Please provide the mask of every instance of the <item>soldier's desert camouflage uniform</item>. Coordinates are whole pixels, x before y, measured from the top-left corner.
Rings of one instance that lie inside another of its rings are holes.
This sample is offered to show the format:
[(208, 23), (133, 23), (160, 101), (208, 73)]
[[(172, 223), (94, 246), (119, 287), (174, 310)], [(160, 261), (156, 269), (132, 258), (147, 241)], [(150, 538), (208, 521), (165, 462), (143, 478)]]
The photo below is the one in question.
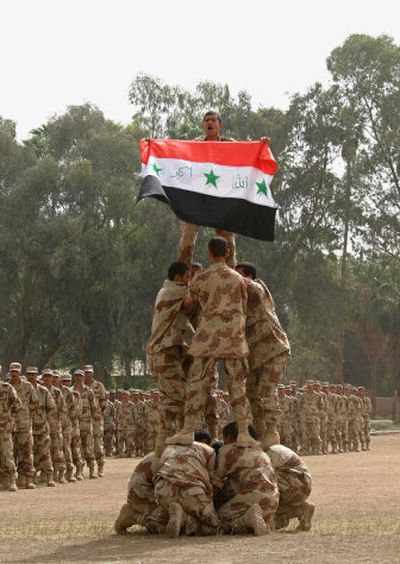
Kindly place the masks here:
[[(370, 399), (363, 394), (361, 397), (363, 404), (362, 409), (361, 440), (362, 450), (369, 450), (370, 440), (370, 415), (372, 411), (372, 405)], [(362, 386), (358, 390), (363, 391)]]
[(247, 295), (244, 281), (242, 277), (223, 263), (214, 263), (207, 269), (198, 273), (191, 283), (191, 292), (195, 301), (201, 307), (201, 316), (188, 353), (194, 357), (189, 373), (186, 404), (185, 409), (185, 422), (187, 417), (195, 419), (205, 412), (207, 390), (210, 390), (210, 380), (214, 377), (216, 364), (218, 359), (223, 359), (231, 407), (238, 422), (243, 421), (247, 422), (247, 414), (246, 407), (247, 401), (245, 385), (248, 374), (248, 364), (246, 359), (248, 348), (245, 336), (245, 327), (247, 300)]
[(123, 448), (122, 450), (120, 443), (120, 430), (118, 422), (119, 418), (119, 414), (121, 405), (121, 391), (120, 389), (117, 393), (117, 397), (114, 403), (114, 411), (115, 445), (115, 452), (116, 456), (121, 456)]
[(309, 383), (301, 399), (300, 410), (304, 417), (306, 428), (305, 432), (306, 440), (304, 452), (311, 454), (321, 454), (320, 419), (321, 405), (322, 401), (320, 395), (313, 390), (313, 384)]
[(60, 385), (60, 389), (63, 395), (66, 408), (66, 413), (62, 415), (61, 419), (63, 439), (63, 450), (66, 467), (66, 478), (69, 482), (73, 482), (76, 480), (73, 476), (74, 468), (74, 464), (72, 452), (72, 443), (73, 425), (72, 421), (75, 420), (79, 412), (79, 404), (75, 394), (73, 392), (70, 387), (64, 385)]
[(363, 406), (361, 398), (357, 395), (355, 389), (350, 389), (348, 397), (348, 432), (349, 450), (357, 452), (359, 451), (360, 423), (362, 416), (362, 412)]
[(330, 390), (329, 383), (323, 383), (322, 390), (325, 395), (325, 405), (327, 422), (326, 439), (326, 448), (323, 443), (323, 453), (326, 454), (328, 453), (329, 445), (331, 446), (331, 453), (336, 454), (338, 450), (337, 442), (336, 437), (336, 399), (335, 395)]
[(33, 460), (32, 418), (32, 414), (38, 411), (39, 405), (36, 393), (32, 385), (21, 378), (19, 382), (11, 382), (11, 384), (17, 392), (18, 396), (22, 403), (21, 409), (15, 414), (13, 428), (14, 457), (16, 461), (18, 474), (18, 480), (19, 484), (31, 487), (32, 481), (35, 475)]
[(321, 386), (320, 382), (314, 382), (314, 391), (318, 394), (320, 398), (319, 409), (320, 429), (321, 447), (321, 454), (328, 454), (328, 420), (329, 422), (327, 407), (326, 398), (326, 394), (321, 390)]
[[(128, 483), (127, 502), (122, 506), (119, 516), (113, 526), (118, 534), (124, 534), (127, 528), (135, 524), (139, 524), (143, 526), (148, 526), (148, 518), (157, 507), (154, 491), (155, 478), (160, 466), (160, 460), (153, 451), (142, 459), (136, 467), (132, 474)], [(164, 517), (164, 521), (168, 518), (168, 514)]]
[[(147, 410), (146, 405), (143, 399), (138, 399), (133, 405), (132, 409), (133, 413), (134, 425), (135, 433), (134, 437), (136, 452), (136, 456), (143, 456), (145, 452), (146, 448), (147, 432)], [(141, 398), (141, 394), (139, 392), (139, 398)]]
[(0, 381), (0, 470), (5, 481), (6, 486), (13, 491), (16, 489), (15, 481), (16, 477), (16, 468), (13, 453), (13, 439), (12, 435), (13, 425), (13, 420), (17, 413), (21, 409), (22, 404), (13, 386), (8, 383)]
[(308, 530), (309, 526), (305, 521), (306, 513), (312, 507), (311, 514), (311, 518), (313, 513), (313, 507), (306, 502), (311, 492), (312, 480), (307, 467), (300, 457), (293, 451), (283, 445), (274, 445), (265, 450), (272, 464), (277, 480), (279, 491), (279, 505), (276, 515), (276, 521), (278, 528), (285, 526), (291, 518), (297, 517), (300, 522), (300, 528)]
[(91, 477), (95, 477), (93, 473), (95, 464), (93, 429), (93, 421), (96, 420), (102, 422), (101, 414), (93, 390), (83, 384), (82, 387), (79, 391), (81, 399), (81, 414), (79, 420), (80, 428), (81, 444), (82, 454), (90, 471)]
[(279, 423), (280, 414), (276, 391), (276, 386), (284, 378), (290, 347), (286, 334), (283, 330), (276, 314), (274, 300), (263, 280), (248, 281), (247, 291), (248, 295), (246, 329), (246, 337), (250, 351), (248, 357), (250, 372), (246, 385), (248, 399), (249, 399), (258, 436), (262, 438), (265, 433), (266, 425)]
[(50, 437), (51, 441), (51, 455), (56, 479), (63, 484), (65, 480), (66, 463), (63, 448), (63, 434), (62, 423), (66, 424), (66, 421), (68, 417), (66, 404), (61, 390), (52, 385), (48, 388), (56, 405), (56, 409), (49, 414)]
[(194, 331), (183, 305), (188, 289), (188, 284), (181, 282), (166, 280), (157, 296), (154, 308), (151, 335), (146, 348), (148, 365), (158, 388), (162, 395), (160, 408), (162, 413), (160, 423), (161, 421), (160, 437), (170, 435), (174, 425), (181, 427), (183, 422), (186, 393), (186, 370), (187, 352)]
[(297, 453), (300, 443), (300, 439), (301, 435), (300, 430), (300, 399), (299, 401), (300, 395), (297, 389), (296, 383), (292, 382), (289, 386), (290, 386), (290, 396), (292, 407), (292, 421), (291, 419), (292, 427), (292, 437), (291, 442), (288, 446)]
[(103, 413), (104, 427), (104, 447), (106, 456), (110, 457), (113, 455), (114, 439), (115, 427), (114, 429), (115, 413), (115, 407), (113, 402), (108, 399), (107, 404), (105, 408)]
[(231, 419), (231, 413), (229, 404), (229, 400), (225, 401), (223, 393), (219, 393), (217, 397), (217, 405), (218, 427), (218, 438), (222, 439), (222, 431), (224, 427)]
[(277, 388), (278, 390), (278, 398), (277, 398), (279, 410), (281, 415), (280, 418), (280, 422), (278, 428), (280, 436), (280, 440), (281, 444), (288, 446), (292, 444), (292, 439), (293, 429), (292, 425), (293, 419), (293, 404), (292, 399), (286, 392), (285, 386), (282, 384), (278, 384)]
[(245, 533), (248, 529), (248, 524), (244, 518), (246, 513), (254, 504), (258, 504), (262, 511), (264, 520), (268, 526), (272, 526), (279, 501), (279, 492), (274, 472), (269, 458), (260, 448), (254, 447), (241, 448), (234, 443), (223, 446), (219, 451), (214, 479), (216, 484), (220, 485), (224, 484), (225, 498), (229, 499), (218, 508), (218, 515), (220, 519), (222, 528), (227, 533)]
[(103, 470), (105, 463), (105, 457), (103, 441), (104, 428), (103, 413), (107, 404), (107, 399), (105, 387), (100, 381), (94, 380), (90, 386), (90, 387), (94, 393), (98, 407), (98, 416), (93, 419), (93, 436), (94, 454), (98, 469), (98, 475), (102, 477)]
[(122, 400), (118, 408), (117, 417), (117, 422), (119, 437), (119, 442), (118, 444), (119, 448), (118, 455), (124, 455), (129, 457), (133, 457), (135, 453), (135, 431), (134, 412), (133, 410), (134, 406), (133, 402), (129, 401), (129, 395), (127, 391), (121, 393)]
[(202, 443), (194, 442), (193, 444), (184, 446), (178, 445), (167, 446), (162, 454), (160, 468), (156, 476), (155, 495), (159, 510), (153, 511), (149, 522), (161, 532), (165, 529), (166, 522), (165, 517), (171, 502), (175, 502), (181, 505), (185, 513), (184, 526), (186, 534), (216, 534), (219, 522), (213, 506), (213, 490), (211, 480), (215, 465), (215, 454), (214, 449)]
[(348, 403), (347, 398), (344, 394), (343, 386), (338, 384), (337, 388), (339, 395), (337, 407), (338, 421), (339, 452), (348, 452)]
[(54, 485), (54, 472), (51, 454), (51, 445), (49, 421), (57, 408), (49, 390), (43, 385), (37, 384), (35, 389), (39, 405), (39, 409), (32, 414), (33, 453), (35, 470), (41, 473), (41, 477), (45, 479), (48, 485)]
[(148, 405), (147, 422), (147, 447), (150, 451), (154, 450), (155, 446), (155, 441), (157, 432), (160, 427), (161, 423), (160, 403), (153, 400), (152, 399)]
[(76, 404), (76, 411), (70, 415), (71, 423), (72, 427), (71, 434), (71, 450), (73, 462), (76, 469), (75, 476), (78, 481), (82, 480), (82, 470), (84, 463), (82, 453), (82, 448), (80, 430), (80, 418), (82, 414), (82, 400), (79, 391), (71, 387), (71, 390), (74, 396)]

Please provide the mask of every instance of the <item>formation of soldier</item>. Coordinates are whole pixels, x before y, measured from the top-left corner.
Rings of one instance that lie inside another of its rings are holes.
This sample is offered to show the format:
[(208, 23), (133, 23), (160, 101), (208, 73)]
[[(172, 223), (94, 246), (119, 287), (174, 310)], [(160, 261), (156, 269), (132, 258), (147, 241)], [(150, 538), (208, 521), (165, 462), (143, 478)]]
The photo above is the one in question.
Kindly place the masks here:
[(0, 381), (0, 480), (9, 491), (15, 491), (19, 488), (35, 489), (37, 484), (43, 483), (52, 488), (58, 483), (74, 482), (83, 480), (83, 469), (86, 463), (90, 479), (104, 476), (105, 454), (103, 444), (104, 422), (104, 412), (107, 405), (106, 391), (102, 383), (94, 379), (93, 365), (86, 365), (83, 370), (77, 369), (74, 373), (74, 384), (70, 374), (61, 374), (57, 371), (46, 369), (39, 375), (38, 367), (28, 366), (23, 375), (21, 363), (13, 362), (9, 368), (9, 382)]
[(356, 387), (349, 384), (342, 385), (308, 380), (303, 388), (298, 388), (296, 382), (292, 381), (288, 385), (278, 384), (277, 388), (279, 405), (281, 413), (279, 428), (281, 443), (304, 455), (336, 454), (346, 452), (356, 452), (369, 450), (370, 442), (370, 415), (372, 411), (372, 405), (370, 400), (365, 394), (364, 386)]

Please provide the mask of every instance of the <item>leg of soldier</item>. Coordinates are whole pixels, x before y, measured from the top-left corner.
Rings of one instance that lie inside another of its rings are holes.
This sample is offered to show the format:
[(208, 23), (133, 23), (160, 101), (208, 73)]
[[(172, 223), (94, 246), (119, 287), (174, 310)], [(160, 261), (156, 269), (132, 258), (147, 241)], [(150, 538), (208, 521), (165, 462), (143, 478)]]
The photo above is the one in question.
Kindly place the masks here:
[(81, 435), (82, 453), (85, 460), (89, 469), (89, 476), (92, 480), (97, 477), (94, 475), (95, 459), (94, 454), (93, 435), (91, 430), (81, 429)]
[(217, 235), (225, 238), (227, 242), (229, 251), (230, 251), (226, 261), (227, 265), (235, 270), (237, 264), (236, 255), (236, 250), (235, 233), (234, 233), (220, 229), (216, 229), (216, 233)]
[(17, 491), (16, 480), (17, 475), (13, 452), (13, 442), (11, 433), (2, 432), (4, 433), (0, 433), (0, 467), (3, 473), (5, 479), (6, 485), (10, 491)]
[(56, 479), (60, 483), (65, 483), (65, 479), (64, 477), (66, 468), (65, 461), (62, 444), (63, 443), (62, 434), (60, 433), (50, 433), (51, 445), (51, 454), (52, 462)]
[(119, 515), (117, 519), (114, 524), (114, 529), (117, 534), (122, 535), (126, 534), (126, 529), (136, 523), (136, 516), (132, 506), (128, 503), (125, 503), (121, 508)]
[(75, 482), (77, 478), (73, 477), (74, 467), (71, 448), (72, 436), (71, 431), (65, 431), (63, 434), (63, 451), (65, 460), (66, 468), (66, 480), (69, 482)]
[(199, 226), (181, 221), (179, 221), (180, 226), (181, 230), (181, 236), (179, 244), (178, 252), (178, 256), (177, 260), (183, 262), (189, 265), (191, 264)]
[(206, 396), (205, 412), (204, 417), (206, 426), (212, 438), (212, 440), (216, 440), (218, 436), (218, 425), (217, 402), (218, 374), (217, 365), (215, 365), (214, 372), (209, 379), (209, 387), (207, 391)]
[(370, 450), (369, 446), (370, 444), (370, 437), (369, 422), (369, 418), (367, 418), (363, 420), (363, 423), (364, 431), (366, 446), (366, 450)]
[(187, 394), (185, 408), (185, 416), (184, 425), (182, 431), (175, 435), (166, 439), (166, 444), (191, 444), (194, 439), (194, 433), (196, 425), (196, 421), (205, 413), (206, 397), (207, 390), (209, 389), (209, 381), (213, 376), (215, 367), (217, 360), (214, 358), (205, 358), (195, 357), (191, 365), (189, 372), (187, 386)]
[(225, 533), (238, 534), (247, 533), (249, 529), (253, 529), (254, 533), (258, 535), (267, 533), (270, 529), (278, 506), (278, 489), (274, 494), (268, 495), (265, 493), (255, 491), (247, 494), (237, 494), (218, 509), (218, 516), (221, 522), (222, 528)]
[(34, 489), (33, 479), (35, 475), (35, 471), (33, 463), (33, 447), (32, 434), (29, 432), (16, 432), (14, 442), (14, 452), (18, 467), (18, 476), (21, 480), (22, 485), (29, 489)]
[(124, 440), (126, 455), (129, 457), (134, 457), (135, 455), (135, 431), (130, 429), (125, 430)]
[(246, 380), (246, 390), (247, 398), (249, 402), (253, 418), (255, 428), (257, 432), (258, 437), (262, 437), (264, 434), (266, 429), (266, 425), (263, 416), (263, 412), (262, 399), (258, 393), (259, 384), (261, 369), (259, 367), (250, 371), (248, 376)]
[(99, 422), (94, 422), (93, 427), (93, 436), (94, 454), (98, 469), (98, 476), (102, 477), (104, 474), (105, 456), (104, 452), (103, 437), (104, 432), (103, 427), (103, 421)]
[(161, 417), (157, 440), (161, 447), (166, 437), (172, 434), (173, 426), (176, 417), (179, 421), (184, 417), (186, 394), (186, 376), (183, 366), (183, 353), (181, 347), (172, 347), (160, 353), (153, 355), (153, 374), (162, 397), (160, 407)]
[(33, 435), (34, 457), (34, 464), (36, 471), (40, 471), (47, 485), (51, 487), (55, 487), (54, 477), (54, 473), (51, 456), (51, 441), (49, 432)]
[(105, 455), (108, 457), (112, 457), (113, 451), (113, 429), (106, 429), (104, 432), (104, 445)]
[(248, 426), (250, 422), (248, 414), (251, 413), (246, 394), (246, 379), (249, 373), (247, 360), (235, 358), (228, 358), (224, 360), (225, 372), (231, 407), (238, 424), (238, 432), (237, 445), (242, 447), (249, 446), (258, 446), (258, 442), (251, 438), (248, 432)]
[(280, 438), (277, 429), (281, 414), (277, 397), (277, 384), (282, 381), (285, 375), (288, 357), (288, 353), (284, 352), (259, 367), (259, 378), (257, 394), (261, 399), (262, 413), (262, 417), (266, 426), (266, 430), (264, 434), (261, 438), (262, 442), (264, 448), (280, 442)]
[(79, 429), (74, 429), (73, 432), (71, 442), (71, 448), (73, 461), (76, 469), (75, 476), (78, 481), (82, 481), (82, 474), (83, 462), (81, 446), (81, 439)]

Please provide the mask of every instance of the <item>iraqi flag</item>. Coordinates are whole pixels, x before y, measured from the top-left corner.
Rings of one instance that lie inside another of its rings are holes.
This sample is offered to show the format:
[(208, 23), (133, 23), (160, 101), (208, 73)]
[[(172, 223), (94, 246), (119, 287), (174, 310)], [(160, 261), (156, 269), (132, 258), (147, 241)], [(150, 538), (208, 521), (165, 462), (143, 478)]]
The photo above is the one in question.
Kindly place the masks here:
[(257, 239), (274, 241), (274, 224), (277, 207), (271, 194), (270, 185), (278, 166), (267, 144), (258, 141), (236, 142), (162, 140), (150, 139), (140, 141), (140, 147), (143, 179), (138, 200), (148, 197), (153, 197), (169, 205), (179, 219), (190, 223), (222, 229)]

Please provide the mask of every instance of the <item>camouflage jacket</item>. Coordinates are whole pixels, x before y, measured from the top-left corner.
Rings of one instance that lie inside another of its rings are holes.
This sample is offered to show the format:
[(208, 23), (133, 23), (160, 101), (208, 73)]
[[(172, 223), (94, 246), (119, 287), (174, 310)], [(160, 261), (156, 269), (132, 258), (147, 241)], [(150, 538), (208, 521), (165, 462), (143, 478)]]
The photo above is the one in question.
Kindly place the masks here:
[(260, 280), (250, 281), (247, 288), (248, 298), (246, 326), (246, 336), (249, 348), (249, 364), (250, 368), (255, 368), (269, 361), (273, 358), (285, 352), (290, 353), (290, 347), (288, 339), (281, 326), (275, 311), (275, 306), (273, 298), (264, 282)]
[(8, 383), (0, 381), (0, 434), (4, 433), (8, 434), (12, 432), (14, 418), (17, 413), (22, 407), (22, 403), (18, 396), (16, 391), (12, 385)]
[(157, 474), (156, 480), (163, 479), (168, 481), (174, 484), (184, 486), (188, 488), (194, 487), (203, 489), (207, 496), (211, 496), (213, 491), (211, 481), (215, 464), (215, 453), (214, 449), (207, 445), (198, 442), (194, 442), (190, 445), (185, 446), (179, 445), (171, 445), (166, 447), (161, 457), (161, 461), (160, 468)]
[(15, 389), (22, 404), (22, 408), (18, 410), (14, 418), (13, 430), (17, 432), (30, 432), (32, 429), (32, 416), (39, 408), (39, 404), (36, 392), (31, 384), (27, 381), (21, 380), (19, 384), (11, 384)]
[(103, 411), (104, 425), (104, 430), (106, 431), (113, 430), (114, 428), (114, 403), (108, 399), (107, 404), (105, 410)]
[(272, 495), (273, 498), (278, 496), (277, 484), (275, 474), (269, 458), (260, 448), (256, 447), (247, 448), (239, 447), (234, 443), (223, 446), (218, 453), (217, 464), (214, 478), (215, 484), (220, 488), (223, 484), (224, 488), (233, 494), (250, 494), (256, 491)]
[(247, 296), (245, 283), (241, 275), (223, 263), (214, 263), (207, 269), (197, 274), (191, 284), (191, 292), (195, 302), (199, 305), (201, 312), (198, 326), (193, 337), (192, 344), (189, 349), (189, 354), (196, 357), (231, 358), (242, 358), (248, 355), (248, 348), (245, 336), (245, 328), (247, 304)]
[(81, 400), (81, 413), (79, 419), (82, 422), (90, 422), (93, 420), (101, 420), (101, 413), (94, 393), (92, 389), (85, 385), (82, 385), (82, 388), (79, 390), (76, 388), (73, 389), (79, 392)]
[(133, 411), (134, 405), (130, 400), (126, 402), (121, 402), (121, 403), (118, 409), (117, 424), (118, 430), (126, 432), (130, 430), (130, 429), (134, 430), (134, 415)]
[(289, 473), (294, 475), (305, 474), (309, 474), (308, 468), (302, 459), (294, 451), (283, 445), (277, 444), (279, 445), (274, 445), (266, 449), (266, 453), (269, 457), (275, 473), (278, 478), (280, 473)]
[(156, 456), (154, 452), (151, 452), (141, 459), (141, 460), (133, 472), (128, 483), (128, 490), (127, 501), (133, 505), (145, 501), (155, 502), (154, 487), (156, 475), (160, 467), (160, 459)]
[(33, 434), (48, 434), (50, 430), (49, 427), (49, 420), (56, 409), (56, 405), (50, 391), (45, 386), (38, 384), (36, 388), (36, 393), (39, 404), (39, 409), (32, 414), (32, 430)]
[[(94, 393), (98, 406), (100, 410), (100, 414), (102, 414), (107, 404), (107, 399), (106, 390), (104, 386), (100, 381), (96, 380), (94, 380), (90, 386)], [(95, 420), (96, 422), (100, 419), (96, 418)]]
[(187, 350), (190, 344), (194, 331), (192, 326), (189, 321), (188, 315), (183, 306), (183, 303), (188, 291), (188, 285), (184, 283), (166, 280), (163, 286), (157, 295), (153, 313), (153, 317), (150, 337), (146, 349), (148, 355), (159, 352), (167, 348), (175, 346), (182, 346)]
[(56, 409), (50, 413), (49, 418), (50, 433), (62, 433), (62, 423), (66, 421), (67, 415), (67, 409), (64, 397), (62, 391), (55, 386), (51, 386), (50, 390), (49, 390), (56, 405)]

